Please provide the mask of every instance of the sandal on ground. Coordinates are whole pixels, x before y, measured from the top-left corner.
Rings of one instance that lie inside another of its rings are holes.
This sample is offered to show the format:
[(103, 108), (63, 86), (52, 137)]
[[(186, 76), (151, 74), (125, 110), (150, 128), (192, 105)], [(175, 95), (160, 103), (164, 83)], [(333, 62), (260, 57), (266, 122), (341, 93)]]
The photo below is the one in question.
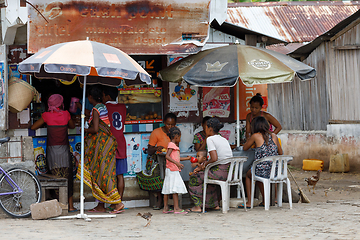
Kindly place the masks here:
[(174, 213), (174, 210), (170, 209), (167, 211), (163, 211), (163, 214)]
[(109, 206), (109, 207), (106, 208), (107, 211), (114, 211), (114, 208), (113, 208)]
[(79, 210), (75, 208), (72, 210), (68, 210), (68, 213), (71, 213), (79, 211)]
[(188, 212), (184, 210), (179, 211), (181, 212), (174, 212), (174, 214), (187, 214)]
[[(237, 207), (240, 209), (244, 209), (244, 207), (245, 209), (244, 204), (242, 204)], [(246, 206), (246, 209), (250, 209), (251, 207)]]

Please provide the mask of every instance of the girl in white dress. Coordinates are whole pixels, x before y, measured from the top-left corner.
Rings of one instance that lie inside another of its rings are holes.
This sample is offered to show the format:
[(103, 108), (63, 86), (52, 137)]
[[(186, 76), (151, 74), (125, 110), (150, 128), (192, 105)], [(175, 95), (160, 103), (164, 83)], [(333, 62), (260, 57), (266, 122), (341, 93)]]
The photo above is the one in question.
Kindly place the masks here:
[[(168, 135), (171, 141), (169, 142), (166, 155), (166, 166), (165, 177), (162, 190), (162, 194), (164, 194), (164, 206), (163, 213), (187, 214), (188, 213), (179, 207), (178, 198), (178, 194), (184, 194), (188, 192), (180, 174), (180, 170), (185, 166), (179, 162), (185, 160), (190, 160), (190, 156), (181, 158), (180, 155), (179, 142), (180, 144), (181, 133), (180, 129), (176, 127), (172, 127), (169, 131)], [(169, 193), (173, 195), (174, 206), (174, 210), (170, 210), (168, 204), (168, 197)]]

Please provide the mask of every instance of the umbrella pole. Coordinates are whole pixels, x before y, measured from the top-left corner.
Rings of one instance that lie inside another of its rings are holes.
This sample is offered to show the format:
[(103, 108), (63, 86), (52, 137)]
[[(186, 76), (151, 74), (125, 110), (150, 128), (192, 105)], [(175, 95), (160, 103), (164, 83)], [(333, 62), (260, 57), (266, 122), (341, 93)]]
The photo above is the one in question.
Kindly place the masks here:
[(239, 79), (237, 83), (236, 87), (237, 85), (236, 94), (237, 110), (237, 126), (236, 124), (237, 132), (236, 130), (237, 134), (237, 147), (240, 147), (240, 121), (239, 117), (240, 119), (240, 114), (239, 112), (240, 108), (239, 106), (240, 102), (239, 97), (240, 93), (239, 95), (239, 81), (240, 83)]
[(84, 185), (83, 187), (84, 179), (84, 136), (85, 116), (85, 110), (86, 90), (86, 76), (84, 76), (83, 91), (83, 97), (81, 115), (81, 170), (80, 197), (80, 215), (83, 216), (84, 216)]

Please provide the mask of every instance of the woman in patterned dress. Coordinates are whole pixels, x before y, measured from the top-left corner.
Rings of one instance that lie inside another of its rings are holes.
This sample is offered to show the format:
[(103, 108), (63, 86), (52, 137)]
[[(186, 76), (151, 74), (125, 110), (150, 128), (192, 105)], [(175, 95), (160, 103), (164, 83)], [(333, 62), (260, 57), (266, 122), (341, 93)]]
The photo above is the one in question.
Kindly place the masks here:
[[(253, 119), (251, 127), (252, 131), (252, 134), (248, 141), (243, 145), (243, 150), (248, 150), (255, 143), (256, 146), (255, 151), (255, 160), (270, 156), (282, 155), (283, 153), (281, 146), (276, 135), (269, 130), (269, 123), (265, 117), (260, 116)], [(272, 166), (272, 162), (268, 161), (265, 161), (257, 164), (255, 169), (251, 169), (247, 172), (246, 177), (246, 189), (248, 200), (246, 204), (246, 208), (251, 207), (251, 196), (250, 198), (251, 190), (251, 171), (255, 171), (255, 175), (265, 178), (269, 178)], [(255, 182), (257, 183), (261, 193), (264, 197), (264, 188), (262, 182)]]
[[(201, 212), (202, 205), (205, 204), (205, 208), (217, 210), (219, 209), (219, 203), (215, 185), (207, 185), (206, 200), (203, 204), (203, 196), (204, 170), (207, 165), (214, 162), (227, 158), (233, 157), (232, 151), (229, 142), (225, 138), (218, 134), (220, 129), (224, 126), (217, 118), (210, 118), (206, 123), (205, 127), (206, 139), (206, 143), (210, 159), (203, 164), (200, 171), (195, 174), (191, 175), (189, 181), (189, 193), (193, 201), (195, 206), (193, 208), (186, 210), (189, 212)], [(209, 178), (219, 180), (226, 180), (227, 178), (229, 167), (230, 164), (220, 164), (215, 166), (210, 169), (208, 174)]]
[(199, 152), (197, 151), (205, 150), (206, 148), (206, 137), (205, 128), (207, 120), (208, 120), (212, 117), (207, 116), (203, 118), (202, 122), (202, 126), (203, 130), (195, 134), (193, 140), (195, 151)]
[[(107, 212), (103, 204), (106, 203), (115, 205), (114, 211), (109, 212), (115, 214), (120, 213), (124, 210), (124, 205), (121, 201), (121, 197), (117, 189), (116, 166), (115, 152), (117, 147), (116, 139), (111, 133), (109, 125), (108, 112), (106, 107), (102, 102), (102, 90), (98, 87), (95, 86), (90, 89), (88, 98), (90, 103), (94, 106), (91, 112), (89, 123), (89, 128), (85, 130), (85, 150), (84, 173), (84, 182), (92, 189), (92, 193), (98, 202), (98, 205), (89, 212)], [(80, 168), (78, 168), (77, 178), (80, 178)]]

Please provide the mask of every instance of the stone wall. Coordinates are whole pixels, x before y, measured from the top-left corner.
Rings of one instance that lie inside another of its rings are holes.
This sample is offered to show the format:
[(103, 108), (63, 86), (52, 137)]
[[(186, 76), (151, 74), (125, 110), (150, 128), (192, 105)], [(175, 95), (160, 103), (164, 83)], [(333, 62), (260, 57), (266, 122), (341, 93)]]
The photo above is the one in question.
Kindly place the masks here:
[(302, 159), (317, 159), (324, 160), (324, 168), (326, 171), (329, 167), (330, 156), (336, 154), (349, 154), (350, 171), (360, 171), (360, 124), (333, 124), (327, 126), (327, 131), (283, 131), (278, 135), (281, 140), (285, 156), (286, 155), (290, 155), (294, 156), (294, 160), (290, 164), (298, 167), (302, 167)]
[[(33, 144), (32, 137), (22, 137), (22, 144), (21, 141), (21, 137), (11, 137), (9, 143), (5, 143), (1, 145), (0, 152), (0, 163), (2, 168), (7, 169), (15, 167), (20, 167), (25, 168), (35, 173), (35, 168), (33, 148)], [(14, 157), (12, 158), (6, 158), (8, 157)], [(13, 158), (17, 156), (19, 158)]]

